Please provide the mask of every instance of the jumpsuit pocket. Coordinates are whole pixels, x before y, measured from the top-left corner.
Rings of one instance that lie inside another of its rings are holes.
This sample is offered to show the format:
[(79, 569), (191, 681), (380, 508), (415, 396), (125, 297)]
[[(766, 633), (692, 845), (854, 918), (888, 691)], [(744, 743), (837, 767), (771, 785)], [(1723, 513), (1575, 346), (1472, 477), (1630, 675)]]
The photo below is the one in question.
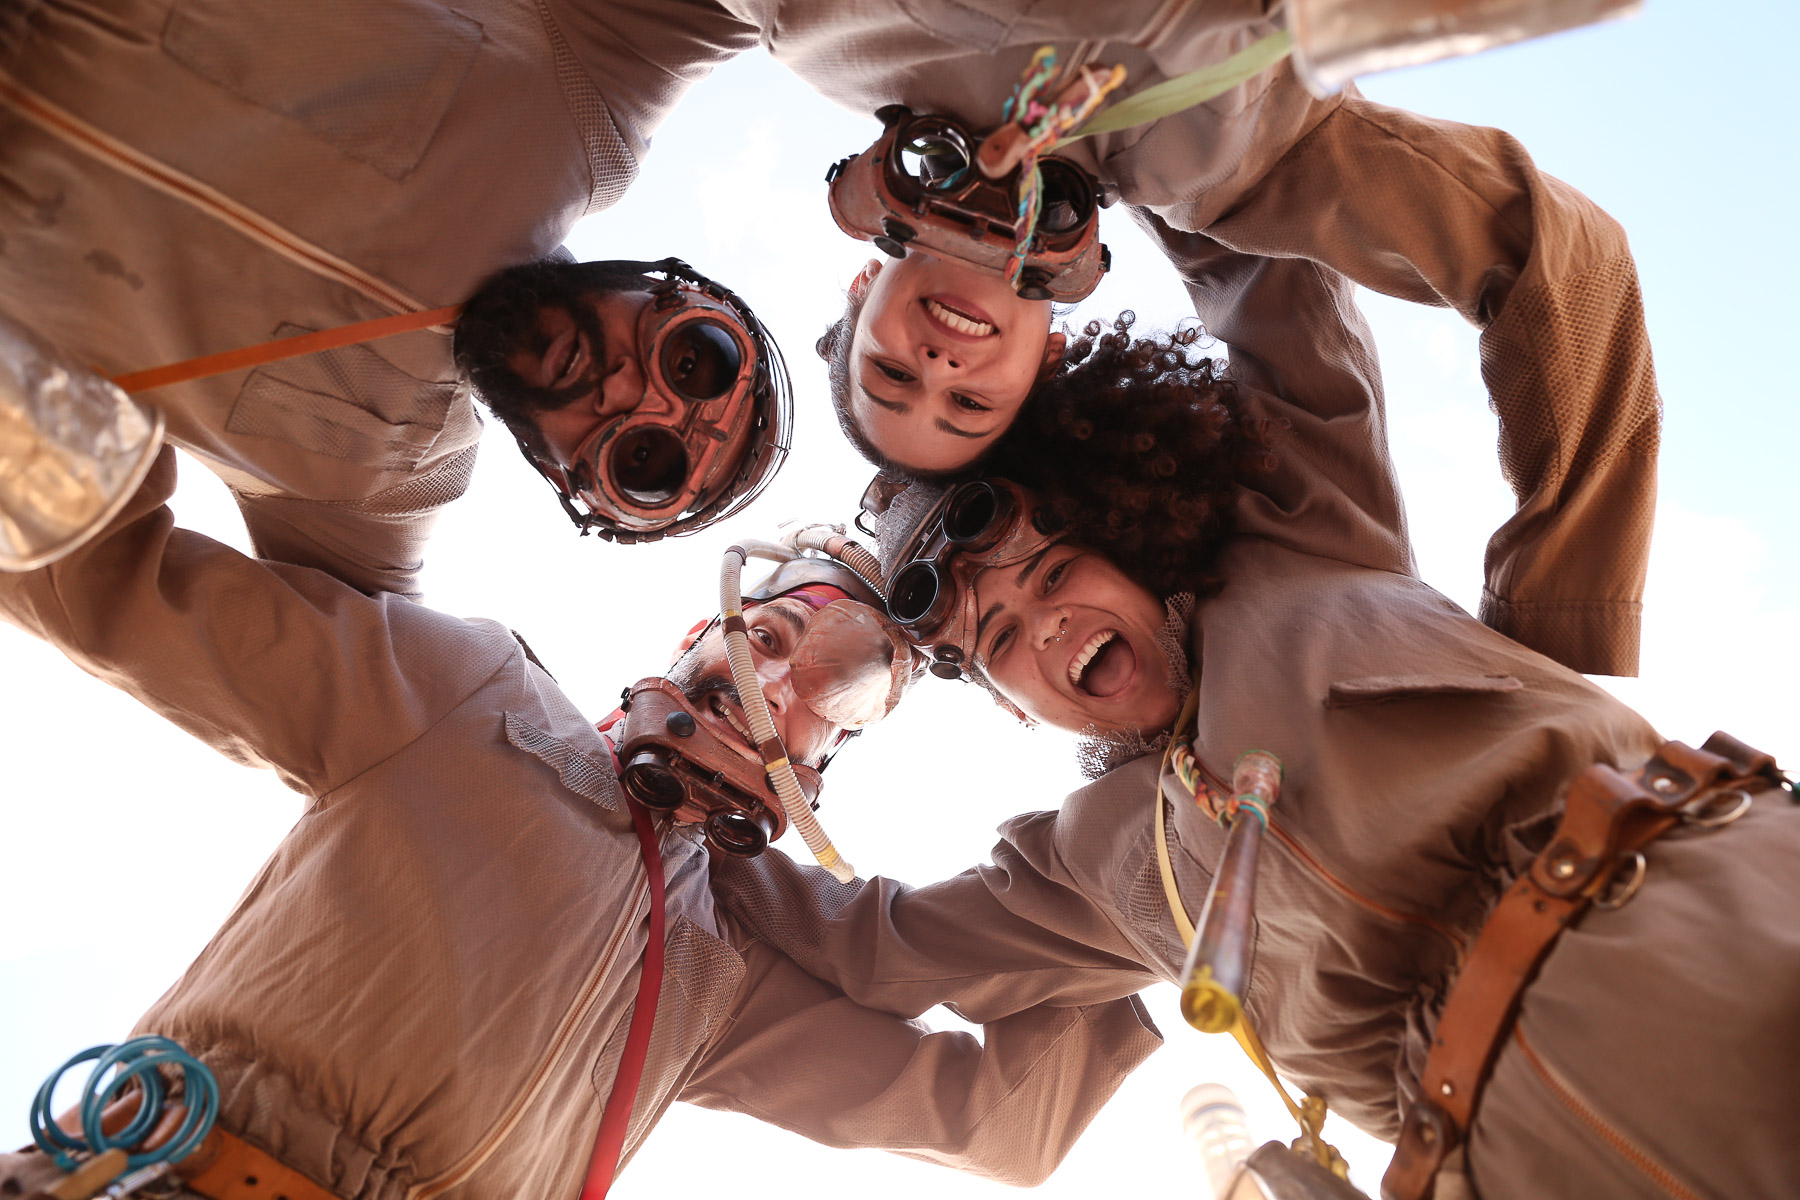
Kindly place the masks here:
[(1494, 696), (1520, 691), (1524, 686), (1521, 680), (1509, 675), (1450, 674), (1446, 673), (1366, 677), (1332, 682), (1325, 700), (1325, 708), (1340, 709), (1409, 699), (1457, 696)]
[(328, 144), (397, 182), (418, 164), (468, 72), (483, 36), (480, 23), (432, 0), (243, 0), (176, 0), (161, 36), (164, 53), (213, 83), (254, 104), (291, 119)]
[[(411, 472), (435, 442), (457, 397), (457, 384), (417, 379), (365, 346), (357, 345), (275, 363), (253, 370), (240, 389), (225, 424), (228, 433), (277, 439), (330, 458), (353, 462), (378, 470)], [(312, 331), (285, 322), (274, 334), (279, 338)]]

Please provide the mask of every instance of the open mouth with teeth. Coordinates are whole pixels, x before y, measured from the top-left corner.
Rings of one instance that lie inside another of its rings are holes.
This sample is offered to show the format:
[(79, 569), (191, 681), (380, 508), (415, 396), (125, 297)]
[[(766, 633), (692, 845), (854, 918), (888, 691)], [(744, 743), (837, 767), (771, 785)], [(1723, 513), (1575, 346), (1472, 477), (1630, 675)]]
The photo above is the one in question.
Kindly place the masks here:
[(754, 752), (757, 748), (755, 739), (748, 726), (747, 722), (736, 705), (727, 701), (724, 696), (716, 692), (707, 696), (707, 704), (710, 712), (737, 734), (747, 748)]
[(540, 368), (544, 382), (542, 386), (553, 389), (564, 387), (576, 380), (578, 367), (585, 367), (578, 360), (582, 358), (583, 340), (578, 329), (570, 328), (554, 338), (544, 354)]
[(1068, 676), (1071, 684), (1080, 694), (1101, 699), (1113, 698), (1126, 690), (1136, 675), (1137, 656), (1127, 640), (1118, 631), (1108, 629), (1093, 633), (1068, 662)]
[(989, 337), (998, 334), (997, 326), (973, 314), (962, 312), (934, 298), (925, 298), (923, 302), (927, 312), (935, 319), (957, 333), (972, 337)]

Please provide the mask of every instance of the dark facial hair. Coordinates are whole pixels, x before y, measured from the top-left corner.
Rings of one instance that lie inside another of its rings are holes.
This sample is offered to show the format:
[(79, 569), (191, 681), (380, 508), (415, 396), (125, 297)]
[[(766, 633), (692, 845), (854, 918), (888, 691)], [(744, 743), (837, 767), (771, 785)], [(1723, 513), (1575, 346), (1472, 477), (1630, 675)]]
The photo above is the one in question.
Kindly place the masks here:
[[(493, 413), (514, 430), (540, 412), (555, 411), (591, 393), (599, 384), (600, 365), (607, 361), (607, 347), (591, 299), (608, 294), (641, 290), (651, 282), (626, 264), (608, 262), (572, 263), (544, 260), (505, 269), (488, 280), (469, 301), (458, 321), (454, 341), (455, 362)], [(589, 374), (558, 389), (530, 385), (512, 368), (508, 360), (522, 350), (541, 357), (551, 341), (540, 320), (542, 310), (560, 310), (568, 315), (593, 350)]]

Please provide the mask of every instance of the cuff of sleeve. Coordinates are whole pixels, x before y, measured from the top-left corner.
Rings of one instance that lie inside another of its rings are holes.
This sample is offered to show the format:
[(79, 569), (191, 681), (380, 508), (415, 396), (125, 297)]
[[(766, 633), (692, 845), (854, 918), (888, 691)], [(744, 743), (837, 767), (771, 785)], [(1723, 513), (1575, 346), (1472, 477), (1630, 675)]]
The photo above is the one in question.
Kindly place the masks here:
[(1635, 601), (1514, 602), (1503, 599), (1484, 589), (1479, 612), (1480, 620), (1494, 630), (1580, 673), (1634, 677), (1639, 671), (1642, 605)]

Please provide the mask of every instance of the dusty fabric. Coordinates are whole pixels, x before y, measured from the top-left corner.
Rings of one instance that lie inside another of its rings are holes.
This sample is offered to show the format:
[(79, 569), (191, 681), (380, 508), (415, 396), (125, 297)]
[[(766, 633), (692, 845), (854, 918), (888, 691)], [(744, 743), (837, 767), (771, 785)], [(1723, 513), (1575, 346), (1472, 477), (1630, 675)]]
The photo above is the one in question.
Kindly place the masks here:
[[(308, 805), (211, 943), (135, 1028), (175, 1038), (218, 1074), (223, 1124), (344, 1198), (570, 1196), (578, 1191), (627, 1034), (648, 928), (648, 880), (605, 742), (501, 624), (448, 617), (389, 594), (370, 598), (313, 569), (262, 563), (172, 525), (173, 451), (166, 450), (145, 489), (109, 531), (63, 562), (37, 573), (0, 575), (0, 613), (237, 761), (273, 767)], [(859, 1006), (723, 916), (710, 896), (707, 852), (691, 828), (662, 823), (660, 841), (667, 879), (666, 977), (626, 1145), (628, 1156), (674, 1098), (750, 1113), (834, 1146), (881, 1146), (1019, 1183), (1041, 1180), (1124, 1076), (1160, 1041), (1135, 1001), (1041, 1009), (992, 1025), (984, 1038), (939, 1032)]]
[[(1199, 672), (1194, 751), (1216, 778), (1250, 747), (1279, 755), (1286, 773), (1261, 865), (1247, 1007), (1282, 1072), (1367, 1130), (1391, 1139), (1417, 1084), (1442, 1001), (1495, 898), (1549, 838), (1570, 778), (1593, 761), (1634, 768), (1664, 739), (1639, 716), (1575, 673), (1483, 625), (1415, 577), (1385, 443), (1379, 382), (1368, 341), (1310, 337), (1342, 321), (1349, 284), (1312, 262), (1259, 259), (1235, 277), (1251, 314), (1283, 298), (1304, 298), (1264, 342), (1236, 356), (1251, 411), (1290, 422), (1276, 471), (1240, 497), (1238, 533), (1215, 568), (1225, 587), (1197, 607), (1192, 648)], [(1782, 1116), (1800, 1030), (1800, 938), (1792, 918), (1800, 810), (1785, 791), (1768, 790), (1740, 824), (1654, 843), (1643, 892), (1620, 912), (1591, 911), (1549, 954), (1482, 1102), (1466, 1159), (1469, 1185), (1486, 1197), (1788, 1196), (1800, 1193), (1800, 1169)], [(1198, 915), (1224, 836), (1182, 787), (1149, 756), (1117, 769), (1050, 810), (1008, 820), (988, 864), (923, 888), (881, 879), (845, 885), (775, 854), (718, 872), (714, 888), (749, 925), (863, 1002), (909, 1014), (946, 1001), (972, 1020), (990, 1020), (1029, 1002), (1089, 1003), (1176, 976), (1185, 956), (1162, 890), (1153, 843), (1155, 804), (1167, 806), (1173, 864), (1190, 917)]]
[[(1455, 309), (1481, 331), (1482, 371), (1501, 421), (1500, 462), (1520, 509), (1490, 540), (1482, 620), (1575, 670), (1635, 675), (1641, 598), (1652, 513), (1660, 411), (1634, 265), (1619, 225), (1568, 185), (1540, 173), (1519, 143), (1499, 131), (1432, 119), (1369, 102), (1352, 88), (1326, 101), (1307, 95), (1285, 61), (1208, 103), (1154, 123), (1074, 143), (1065, 150), (1126, 204), (1179, 268), (1207, 329), (1233, 348), (1260, 346), (1268, 324), (1307, 298), (1262, 290), (1263, 309), (1251, 310), (1243, 276), (1268, 259), (1303, 259), (1391, 296)], [(989, 127), (1036, 45), (1049, 40), (1062, 52), (1126, 66), (1131, 92), (1228, 55), (1275, 29), (1258, 4), (1093, 5), (1066, 14), (1055, 6), (932, 0), (882, 9), (830, 0), (724, 0), (743, 20), (760, 28), (772, 55), (838, 103), (862, 113), (896, 101)], [(1361, 318), (1347, 298), (1342, 313), (1315, 313), (1311, 334), (1342, 354), (1356, 352)], [(993, 54), (970, 62), (969, 49)]]
[[(714, 64), (755, 43), (756, 33), (710, 5), (617, 1), (572, 11), (556, 0), (250, 2), (235, 0), (127, 0), (102, 6), (35, 0), (0, 35), (0, 80), (142, 160), (139, 172), (79, 151), (0, 97), (0, 308), (107, 372), (137, 369), (410, 308), (460, 303), (492, 271), (550, 253), (576, 219), (622, 196), (667, 108)], [(466, 489), (480, 427), (469, 398), (456, 384), (445, 333), (426, 331), (158, 391), (174, 440), (214, 466), (236, 493), (260, 555), (330, 570), (363, 590), (413, 591), (433, 513)], [(248, 214), (282, 244), (252, 237), (216, 215), (222, 207)]]
[[(162, 190), (80, 153), (0, 102), (0, 304), (85, 360), (117, 372), (377, 315), (386, 308), (457, 303), (490, 271), (548, 253), (576, 218), (622, 195), (662, 115), (711, 66), (757, 43), (831, 99), (863, 114), (895, 101), (989, 125), (1036, 47), (1127, 65), (1133, 90), (1225, 57), (1271, 29), (1263, 2), (940, 0), (611, 0), (604, 4), (330, 0), (301, 6), (221, 0), (131, 0), (99, 14), (64, 0), (41, 0), (0, 30), (0, 74), (179, 178)], [(1483, 329), (1483, 368), (1502, 419), (1502, 460), (1523, 507), (1492, 542), (1483, 620), (1571, 666), (1594, 672), (1633, 672), (1656, 443), (1656, 402), (1632, 264), (1618, 228), (1576, 192), (1542, 175), (1504, 134), (1401, 114), (1355, 96), (1315, 101), (1283, 63), (1186, 114), (1075, 144), (1069, 151), (1154, 227), (1199, 230), (1248, 256), (1303, 256), (1392, 295), (1455, 307)], [(413, 590), (433, 512), (466, 487), (478, 430), (470, 402), (454, 386), (445, 336), (425, 332), (160, 392), (175, 439), (214, 465), (236, 491), (261, 555), (327, 569), (363, 589)], [(351, 287), (247, 238), (170, 192), (197, 184), (367, 278)], [(1235, 279), (1192, 268), (1200, 239), (1170, 248), (1208, 325), (1235, 348), (1261, 318), (1245, 309)], [(1595, 361), (1579, 348), (1604, 331), (1616, 353)], [(1318, 335), (1348, 345), (1356, 332), (1321, 323)]]

